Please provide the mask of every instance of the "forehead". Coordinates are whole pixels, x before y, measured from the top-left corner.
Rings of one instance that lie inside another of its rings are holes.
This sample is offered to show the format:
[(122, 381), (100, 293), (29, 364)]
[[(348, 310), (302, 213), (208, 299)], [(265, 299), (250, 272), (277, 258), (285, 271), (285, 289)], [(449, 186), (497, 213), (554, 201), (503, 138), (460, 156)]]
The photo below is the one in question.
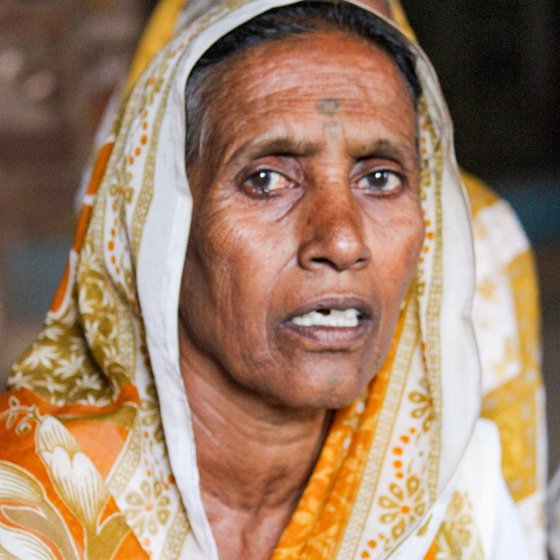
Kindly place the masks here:
[(329, 118), (341, 119), (347, 133), (356, 135), (373, 133), (372, 128), (405, 141), (415, 142), (416, 130), (416, 117), (411, 97), (403, 77), (394, 62), (386, 52), (365, 39), (334, 29), (291, 36), (280, 40), (263, 42), (220, 64), (219, 71), (215, 72), (205, 97), (214, 142), (221, 140), (228, 145), (235, 143), (242, 137), (261, 134), (275, 127), (284, 128), (288, 133), (313, 134), (314, 127)]

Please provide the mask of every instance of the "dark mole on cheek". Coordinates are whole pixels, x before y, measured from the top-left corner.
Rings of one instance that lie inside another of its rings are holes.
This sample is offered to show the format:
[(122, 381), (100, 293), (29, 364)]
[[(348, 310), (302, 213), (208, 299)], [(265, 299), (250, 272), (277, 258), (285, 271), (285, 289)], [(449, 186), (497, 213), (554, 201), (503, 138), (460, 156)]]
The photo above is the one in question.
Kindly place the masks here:
[(332, 98), (324, 98), (316, 104), (316, 110), (321, 114), (328, 116), (332, 116), (336, 113), (339, 108), (339, 100)]

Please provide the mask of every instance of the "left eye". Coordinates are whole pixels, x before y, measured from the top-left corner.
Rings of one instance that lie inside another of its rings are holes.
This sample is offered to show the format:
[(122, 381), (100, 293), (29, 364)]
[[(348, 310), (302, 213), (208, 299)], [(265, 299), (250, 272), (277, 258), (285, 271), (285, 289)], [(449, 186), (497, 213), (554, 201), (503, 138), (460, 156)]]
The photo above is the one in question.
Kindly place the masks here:
[(243, 188), (251, 195), (264, 196), (272, 194), (278, 191), (292, 187), (294, 183), (286, 177), (280, 173), (272, 170), (263, 169), (256, 172), (247, 177), (243, 184)]
[(403, 180), (400, 175), (393, 171), (389, 170), (376, 170), (364, 176), (355, 183), (356, 188), (369, 191), (373, 194), (390, 194), (398, 191), (403, 185)]

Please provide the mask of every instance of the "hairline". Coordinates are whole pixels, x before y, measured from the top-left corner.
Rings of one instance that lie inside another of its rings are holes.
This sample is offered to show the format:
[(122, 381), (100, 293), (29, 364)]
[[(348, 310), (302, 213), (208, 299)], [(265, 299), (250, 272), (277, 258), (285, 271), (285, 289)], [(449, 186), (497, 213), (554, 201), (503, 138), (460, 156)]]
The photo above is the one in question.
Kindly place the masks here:
[[(387, 54), (403, 79), (405, 86), (413, 104), (414, 111), (417, 112), (417, 103), (422, 91), (416, 91), (408, 76), (397, 60), (397, 53), (392, 51), (390, 46), (382, 42), (388, 38), (383, 36), (377, 37), (368, 36), (344, 24), (327, 19), (323, 20), (316, 17), (310, 16), (302, 23), (310, 26), (300, 31), (293, 30), (275, 37), (258, 37), (255, 43), (240, 47), (231, 54), (225, 56), (219, 60), (197, 69), (197, 66), (208, 52), (222, 41), (228, 34), (216, 41), (201, 57), (195, 65), (188, 78), (185, 90), (185, 105), (187, 129), (186, 133), (185, 156), (187, 166), (200, 156), (203, 151), (208, 128), (207, 112), (209, 104), (203, 98), (213, 80), (210, 79), (213, 73), (219, 73), (221, 65), (236, 59), (251, 49), (260, 45), (264, 42), (276, 42), (298, 35), (303, 35), (321, 31), (338, 31), (353, 37), (362, 39), (377, 47)], [(397, 45), (408, 50), (397, 35), (386, 29), (381, 28), (392, 39), (397, 39)], [(229, 33), (236, 31), (274, 10), (255, 16)], [(342, 5), (350, 6), (361, 12), (368, 12), (361, 7), (343, 1)], [(275, 9), (286, 9), (306, 3), (301, 2)], [(382, 0), (389, 10), (391, 4), (386, 0)], [(417, 76), (414, 77), (420, 88)], [(410, 52), (411, 58), (415, 56)], [(312, 4), (317, 2), (308, 2)]]

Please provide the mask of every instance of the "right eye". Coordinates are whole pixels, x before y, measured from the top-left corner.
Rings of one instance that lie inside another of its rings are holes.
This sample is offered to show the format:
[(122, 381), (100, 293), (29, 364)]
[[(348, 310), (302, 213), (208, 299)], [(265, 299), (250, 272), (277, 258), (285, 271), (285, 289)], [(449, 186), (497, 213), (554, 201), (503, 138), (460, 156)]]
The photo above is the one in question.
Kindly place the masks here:
[(295, 183), (279, 172), (267, 169), (261, 169), (248, 176), (243, 183), (243, 187), (250, 195), (262, 197), (272, 196), (280, 191), (295, 187)]

